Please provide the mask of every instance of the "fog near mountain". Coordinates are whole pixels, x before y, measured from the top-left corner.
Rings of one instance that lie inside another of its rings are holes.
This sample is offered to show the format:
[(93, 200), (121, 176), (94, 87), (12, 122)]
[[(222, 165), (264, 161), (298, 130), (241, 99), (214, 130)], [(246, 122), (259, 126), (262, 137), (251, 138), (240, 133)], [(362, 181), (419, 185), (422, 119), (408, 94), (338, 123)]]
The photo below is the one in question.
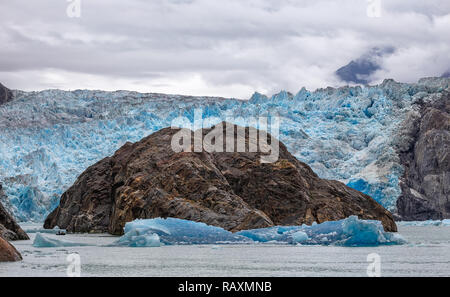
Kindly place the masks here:
[(396, 49), (388, 47), (383, 49), (375, 48), (371, 49), (370, 51), (359, 58), (350, 62), (346, 65), (340, 68), (336, 71), (336, 75), (343, 81), (348, 83), (361, 84), (367, 84), (372, 81), (371, 76), (378, 70), (382, 69), (383, 65), (382, 61), (383, 57), (393, 53)]

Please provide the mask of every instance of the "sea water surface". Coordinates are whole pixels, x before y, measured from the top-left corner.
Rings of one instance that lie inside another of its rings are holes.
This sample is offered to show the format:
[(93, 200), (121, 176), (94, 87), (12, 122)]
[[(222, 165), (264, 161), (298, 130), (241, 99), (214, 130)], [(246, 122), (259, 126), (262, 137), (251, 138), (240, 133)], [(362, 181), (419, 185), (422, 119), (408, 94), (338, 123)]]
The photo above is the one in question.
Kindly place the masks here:
[(74, 252), (80, 256), (81, 266), (81, 276), (110, 276), (114, 277), (133, 276), (231, 276), (235, 277), (264, 276), (367, 276), (367, 269), (370, 263), (367, 259), (369, 254), (376, 253), (380, 256), (381, 276), (450, 276), (450, 226), (399, 226), (399, 233), (405, 237), (409, 243), (405, 245), (369, 247), (305, 246), (299, 245), (249, 244), (170, 246), (142, 248), (118, 247), (103, 247), (118, 239), (106, 234), (69, 234), (65, 236), (58, 236), (51, 234), (45, 234), (46, 237), (87, 244), (92, 244), (92, 246), (47, 248), (34, 248), (32, 244), (36, 233), (29, 233), (30, 240), (12, 242), (21, 253), (24, 261), (12, 263), (0, 263), (0, 276), (67, 276), (67, 270), (70, 263), (66, 257)]

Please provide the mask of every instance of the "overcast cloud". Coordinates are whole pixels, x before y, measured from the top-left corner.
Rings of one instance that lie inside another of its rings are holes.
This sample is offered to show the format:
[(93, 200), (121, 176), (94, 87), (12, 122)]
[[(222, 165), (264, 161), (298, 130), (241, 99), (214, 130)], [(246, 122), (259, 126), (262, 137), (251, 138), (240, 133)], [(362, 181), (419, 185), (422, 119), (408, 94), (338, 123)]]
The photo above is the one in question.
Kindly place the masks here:
[(365, 0), (332, 1), (328, 0), (229, 0), (225, 1), (201, 0), (81, 0), (81, 18), (69, 18), (66, 13), (67, 0), (0, 0), (2, 7), (0, 11), (0, 81), (12, 89), (37, 90), (51, 88), (74, 89), (80, 88), (114, 90), (127, 89), (139, 91), (249, 98), (254, 91), (271, 94), (283, 89), (295, 93), (304, 86), (310, 89), (322, 87), (344, 85), (334, 73), (337, 69), (375, 48), (395, 47), (394, 53), (382, 58), (380, 69), (371, 76), (371, 83), (377, 83), (388, 77), (403, 82), (413, 82), (424, 76), (439, 76), (450, 68), (450, 0), (381, 0), (382, 14), (380, 18), (369, 18), (366, 12), (369, 2)]

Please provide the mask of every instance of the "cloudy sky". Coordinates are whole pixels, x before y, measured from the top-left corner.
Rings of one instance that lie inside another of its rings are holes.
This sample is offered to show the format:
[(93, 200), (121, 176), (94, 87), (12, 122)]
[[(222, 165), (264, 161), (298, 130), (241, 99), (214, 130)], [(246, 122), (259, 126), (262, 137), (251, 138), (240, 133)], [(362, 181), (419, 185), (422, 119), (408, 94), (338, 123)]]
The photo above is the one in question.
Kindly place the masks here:
[[(341, 1), (323, 0), (141, 0), (80, 0), (81, 17), (68, 17), (67, 10), (74, 0), (0, 0), (2, 7), (0, 11), (0, 82), (13, 89), (38, 90), (50, 88), (73, 89), (83, 88), (112, 90), (125, 89), (140, 91), (247, 98), (255, 91), (272, 95), (282, 89), (296, 93), (303, 85), (309, 89), (348, 84), (335, 75), (336, 70), (352, 61), (370, 54), (374, 48), (394, 48), (392, 52), (377, 58), (378, 68), (368, 79), (373, 84), (389, 78), (404, 82), (414, 82), (420, 77), (441, 75), (450, 69), (450, 0), (345, 0)], [(77, 6), (71, 6), (69, 15), (77, 14)]]

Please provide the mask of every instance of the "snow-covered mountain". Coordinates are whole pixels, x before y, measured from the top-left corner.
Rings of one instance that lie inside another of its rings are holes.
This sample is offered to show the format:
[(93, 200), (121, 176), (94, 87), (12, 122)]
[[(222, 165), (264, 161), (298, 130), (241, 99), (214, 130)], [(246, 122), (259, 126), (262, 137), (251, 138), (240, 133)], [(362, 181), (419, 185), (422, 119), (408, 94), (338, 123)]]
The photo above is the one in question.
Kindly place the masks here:
[(450, 78), (427, 78), (413, 84), (398, 83), (392, 80), (386, 80), (380, 85), (320, 89), (311, 92), (303, 88), (295, 96), (284, 91), (270, 97), (255, 93), (250, 100), (244, 100), (204, 97), (194, 97), (123, 91), (110, 92), (81, 90), (72, 91), (50, 90), (38, 92), (13, 91), (15, 99), (0, 106), (0, 181), (8, 198), (3, 204), (20, 220), (41, 220), (56, 207), (60, 196), (86, 168), (106, 156), (110, 155), (127, 141), (135, 142), (157, 130), (171, 125), (172, 120), (182, 115), (193, 121), (195, 108), (202, 108), (207, 125), (226, 120), (242, 126), (249, 124), (248, 119), (252, 117), (277, 115), (281, 116), (280, 139), (298, 159), (308, 164), (322, 178), (341, 180), (350, 186), (370, 195), (388, 209), (395, 211), (396, 201), (400, 194), (399, 178), (404, 171), (397, 151), (408, 149), (412, 140), (408, 133), (408, 123), (419, 114), (419, 103), (434, 100), (449, 88)]

